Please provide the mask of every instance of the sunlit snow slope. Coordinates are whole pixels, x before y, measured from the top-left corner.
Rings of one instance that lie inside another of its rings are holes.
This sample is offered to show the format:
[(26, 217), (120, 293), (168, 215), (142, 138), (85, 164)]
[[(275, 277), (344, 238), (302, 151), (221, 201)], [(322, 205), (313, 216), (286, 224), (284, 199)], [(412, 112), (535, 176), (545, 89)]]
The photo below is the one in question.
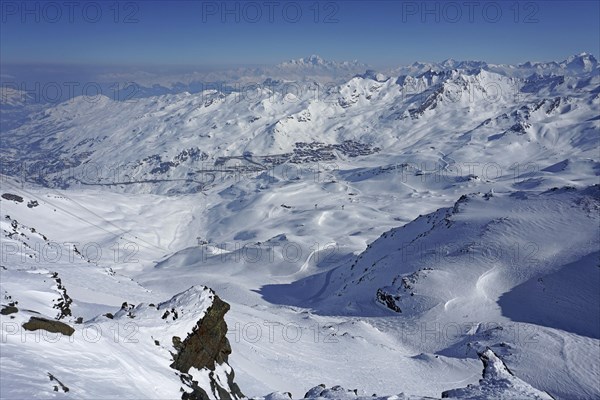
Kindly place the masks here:
[[(1, 398), (184, 398), (260, 396), (271, 399), (298, 398), (366, 398), (375, 393), (384, 398), (535, 398), (586, 399), (600, 397), (600, 263), (599, 259), (600, 71), (594, 56), (582, 53), (564, 61), (513, 66), (449, 60), (440, 64), (417, 63), (391, 71), (362, 73), (344, 83), (324, 84), (322, 79), (261, 83), (237, 92), (174, 93), (119, 102), (106, 98), (77, 98), (29, 115), (2, 131), (0, 296), (2, 301)], [(314, 58), (278, 66), (279, 73), (316, 66), (319, 71), (331, 68), (325, 60)], [(23, 99), (11, 101), (0, 109), (18, 114)], [(31, 332), (23, 326), (32, 320), (42, 328)]]

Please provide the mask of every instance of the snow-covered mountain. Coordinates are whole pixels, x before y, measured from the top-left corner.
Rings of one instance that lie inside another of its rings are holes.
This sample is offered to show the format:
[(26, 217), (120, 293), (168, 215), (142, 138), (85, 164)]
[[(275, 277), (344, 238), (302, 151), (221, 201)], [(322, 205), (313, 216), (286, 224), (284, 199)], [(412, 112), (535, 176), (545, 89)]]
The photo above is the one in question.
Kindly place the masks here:
[(196, 94), (183, 93), (118, 102), (103, 96), (94, 98), (81, 97), (35, 114), (29, 121), (5, 135), (2, 163), (6, 174), (24, 176), (31, 181), (54, 187), (67, 187), (75, 185), (106, 185), (134, 192), (142, 191), (160, 193), (198, 191), (211, 181), (205, 174), (220, 168), (230, 172), (232, 162), (249, 171), (266, 170), (284, 162), (333, 161), (381, 151), (389, 155), (403, 154), (407, 160), (419, 163), (451, 154), (457, 162), (468, 149), (467, 162), (472, 154), (486, 154), (486, 160), (503, 158), (505, 147), (519, 148), (511, 162), (536, 162), (549, 157), (567, 158), (572, 154), (585, 157), (593, 154), (598, 138), (586, 133), (597, 128), (600, 77), (597, 67), (585, 75), (534, 75), (518, 78), (480, 68), (431, 70), (414, 75), (387, 78), (380, 74), (356, 76), (343, 85), (325, 86), (314, 83), (274, 83), (270, 86), (254, 86), (242, 92), (224, 93), (212, 90)]
[[(483, 344), (504, 356), (505, 361), (519, 360), (524, 364), (514, 369), (523, 373), (533, 366), (524, 359), (537, 358), (533, 364), (551, 365), (556, 374), (537, 378), (536, 384), (561, 397), (592, 397), (598, 387), (595, 379), (578, 382), (578, 388), (569, 387), (569, 371), (574, 372), (573, 365), (557, 357), (566, 339), (556, 332), (566, 332), (572, 344), (571, 355), (579, 360), (581, 369), (587, 370), (594, 362), (588, 355), (596, 357), (600, 326), (599, 304), (600, 266), (598, 239), (600, 232), (600, 185), (580, 189), (569, 187), (542, 192), (522, 191), (463, 195), (454, 205), (420, 217), (402, 227), (386, 232), (350, 263), (294, 283), (286, 291), (298, 299), (290, 304), (307, 307), (325, 315), (341, 313), (358, 316), (382, 316), (395, 313), (409, 324), (419, 321), (433, 321), (441, 326), (446, 335), (423, 336), (415, 333), (407, 335), (406, 341), (414, 340), (438, 354), (458, 356), (473, 353)], [(523, 354), (526, 347), (533, 354)]]
[(584, 74), (592, 72), (598, 68), (598, 60), (591, 54), (582, 51), (582, 53), (570, 56), (562, 61), (538, 62), (528, 61), (517, 65), (505, 64), (492, 64), (484, 61), (470, 60), (460, 60), (448, 59), (439, 63), (423, 62), (416, 62), (406, 66), (402, 66), (392, 69), (393, 73), (401, 75), (403, 74), (412, 75), (425, 72), (429, 70), (442, 71), (449, 69), (483, 69), (509, 76), (514, 76), (524, 78), (533, 74), (544, 75), (575, 75)]
[[(333, 63), (314, 56), (273, 66), (277, 74), (260, 75), (260, 84), (236, 89), (170, 93), (122, 101), (80, 97), (48, 108), (12, 101), (2, 106), (20, 121), (3, 126), (0, 181), (2, 333), (1, 398), (62, 397), (81, 398), (212, 398), (309, 399), (407, 398), (536, 398), (585, 399), (598, 397), (600, 326), (599, 268), (600, 70), (594, 56), (584, 53), (559, 62), (495, 65), (477, 61), (418, 63), (388, 71), (375, 71), (357, 63)], [(314, 77), (322, 73), (338, 77), (330, 84)]]
[(310, 55), (312, 56), (285, 61), (277, 65), (278, 68), (291, 71), (290, 72), (301, 70), (309, 71), (321, 69), (336, 72), (338, 75), (340, 71), (351, 71), (364, 70), (368, 65), (361, 63), (356, 60), (339, 62), (322, 59), (319, 55)]

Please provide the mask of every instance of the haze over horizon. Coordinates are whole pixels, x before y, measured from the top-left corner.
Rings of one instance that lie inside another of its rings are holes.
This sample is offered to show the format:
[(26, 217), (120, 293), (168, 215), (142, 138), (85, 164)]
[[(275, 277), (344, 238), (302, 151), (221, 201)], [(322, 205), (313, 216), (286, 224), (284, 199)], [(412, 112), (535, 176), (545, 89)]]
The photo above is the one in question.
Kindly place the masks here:
[(598, 55), (600, 39), (591, 33), (599, 29), (600, 3), (595, 1), (507, 2), (395, 2), (383, 1), (361, 2), (232, 2), (198, 1), (104, 3), (100, 2), (48, 3), (7, 1), (2, 3), (1, 12), (0, 58), (3, 64), (57, 64), (131, 66), (141, 65), (174, 66), (266, 65), (315, 54), (329, 60), (341, 61), (354, 60), (377, 67), (387, 67), (419, 61), (438, 62), (448, 58), (463, 60), (484, 60), (490, 63), (513, 63), (556, 60), (585, 51)]

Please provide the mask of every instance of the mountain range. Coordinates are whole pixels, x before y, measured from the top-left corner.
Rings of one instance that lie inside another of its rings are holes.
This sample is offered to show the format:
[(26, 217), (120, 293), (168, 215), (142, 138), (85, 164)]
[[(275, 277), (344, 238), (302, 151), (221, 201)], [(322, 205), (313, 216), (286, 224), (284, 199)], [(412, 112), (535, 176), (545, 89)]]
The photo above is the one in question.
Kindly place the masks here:
[[(33, 101), (32, 94), (3, 86), (1, 109), (2, 133), (0, 210), (2, 247), (0, 275), (2, 339), (1, 398), (61, 397), (86, 398), (279, 399), (320, 399), (529, 398), (586, 399), (600, 396), (600, 295), (600, 218), (600, 67), (592, 54), (582, 53), (560, 61), (513, 65), (451, 60), (379, 69), (355, 62), (333, 62), (316, 56), (205, 78), (150, 77), (139, 85), (145, 94), (123, 100), (104, 95), (78, 96), (56, 104)], [(206, 82), (223, 83), (206, 89)]]

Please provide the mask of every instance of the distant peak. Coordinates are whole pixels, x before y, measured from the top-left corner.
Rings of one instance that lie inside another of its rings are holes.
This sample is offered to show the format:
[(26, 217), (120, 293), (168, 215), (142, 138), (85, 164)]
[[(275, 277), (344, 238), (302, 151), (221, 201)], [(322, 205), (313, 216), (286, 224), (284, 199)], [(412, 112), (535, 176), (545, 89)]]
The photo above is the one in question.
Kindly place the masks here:
[(304, 59), (307, 62), (313, 64), (320, 64), (324, 63), (324, 59), (318, 55), (314, 54), (309, 57)]
[(581, 72), (588, 72), (592, 70), (597, 67), (598, 63), (594, 56), (586, 52), (582, 52), (582, 53), (568, 57), (561, 65), (563, 67), (574, 71)]
[(378, 82), (383, 82), (387, 80), (388, 78), (387, 76), (372, 69), (367, 69), (365, 73), (359, 74), (358, 74), (354, 77), (361, 77), (359, 78), (374, 80)]
[(578, 54), (573, 56), (573, 57), (582, 58), (590, 58), (595, 59), (593, 55), (590, 53), (584, 52), (582, 52)]
[(449, 58), (445, 60), (440, 64), (447, 66), (454, 66), (457, 62), (456, 60), (452, 58)]
[(565, 60), (558, 62), (554, 61), (544, 62), (534, 62), (528, 61), (518, 65), (518, 67), (525, 68), (540, 68), (546, 70), (553, 68), (559, 68), (565, 70), (571, 70), (575, 72), (589, 72), (598, 66), (598, 61), (591, 53), (581, 52), (581, 53), (569, 56)]
[(590, 53), (582, 52), (582, 53), (569, 57), (568, 60), (587, 60), (593, 62), (597, 62), (596, 58), (591, 54)]
[(476, 60), (457, 60), (450, 58), (443, 61), (440, 65), (445, 68), (483, 68), (487, 66), (487, 62)]
[(305, 58), (292, 59), (284, 62), (278, 65), (279, 67), (286, 68), (299, 68), (297, 67), (306, 68), (349, 68), (364, 67), (365, 65), (360, 63), (356, 60), (339, 62), (330, 60), (326, 60), (317, 54), (313, 54)]

